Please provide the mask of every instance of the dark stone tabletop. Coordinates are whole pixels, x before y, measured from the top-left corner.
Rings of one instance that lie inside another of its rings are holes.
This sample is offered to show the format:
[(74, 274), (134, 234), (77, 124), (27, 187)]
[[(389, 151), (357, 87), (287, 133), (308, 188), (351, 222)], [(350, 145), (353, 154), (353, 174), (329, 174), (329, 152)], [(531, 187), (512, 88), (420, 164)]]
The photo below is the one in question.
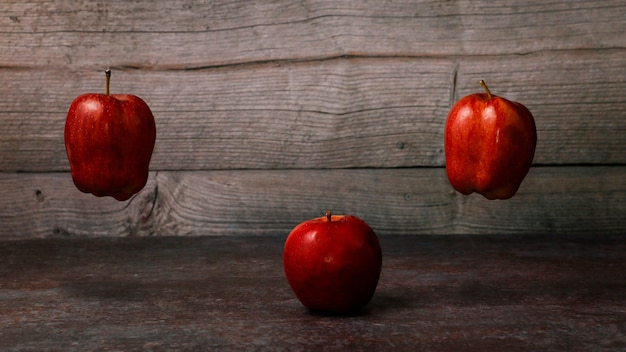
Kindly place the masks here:
[(255, 351), (259, 350), (282, 351), (314, 350), (319, 351), (377, 350), (390, 351), (563, 351), (626, 350), (626, 236), (380, 236), (383, 253), (383, 268), (376, 295), (363, 312), (350, 316), (319, 315), (307, 311), (293, 295), (283, 274), (282, 249), (285, 237), (171, 237), (25, 240), (0, 242), (0, 351)]

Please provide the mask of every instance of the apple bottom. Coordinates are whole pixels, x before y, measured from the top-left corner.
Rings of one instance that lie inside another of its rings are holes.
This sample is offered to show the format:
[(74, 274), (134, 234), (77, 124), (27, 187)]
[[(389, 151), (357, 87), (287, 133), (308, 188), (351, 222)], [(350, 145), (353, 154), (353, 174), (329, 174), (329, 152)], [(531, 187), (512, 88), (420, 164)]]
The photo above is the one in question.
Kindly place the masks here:
[(97, 197), (101, 197), (110, 196), (119, 201), (124, 201), (129, 199), (135, 194), (143, 189), (147, 182), (149, 174), (147, 165), (143, 168), (130, 161), (121, 159), (107, 160), (108, 158), (98, 158), (94, 160), (85, 157), (88, 161), (79, 162), (75, 161), (71, 166), (71, 173), (73, 182), (77, 189), (85, 193), (90, 193)]
[(312, 312), (326, 314), (331, 313), (346, 314), (355, 313), (363, 309), (371, 300), (375, 292), (378, 280), (378, 276), (374, 277), (367, 277), (362, 274), (359, 269), (349, 268), (339, 268), (339, 271), (331, 270), (327, 270), (318, 275), (312, 275), (303, 280), (290, 280), (290, 285), (299, 301)]

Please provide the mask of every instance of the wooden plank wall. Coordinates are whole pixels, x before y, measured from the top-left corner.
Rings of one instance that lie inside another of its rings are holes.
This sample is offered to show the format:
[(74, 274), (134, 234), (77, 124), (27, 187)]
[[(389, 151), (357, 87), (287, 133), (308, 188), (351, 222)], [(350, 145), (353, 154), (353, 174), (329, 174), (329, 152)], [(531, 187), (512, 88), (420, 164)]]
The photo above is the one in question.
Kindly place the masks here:
[[(298, 0), (168, 0), (32, 0), (3, 0), (0, 9), (0, 239), (79, 236), (285, 234), (300, 221), (331, 211), (363, 217), (379, 234), (518, 233), (624, 233), (626, 227), (626, 4), (623, 0), (573, 1), (513, 0)], [(157, 140), (147, 187), (127, 203), (77, 192), (72, 183), (63, 143), (64, 117), (73, 98), (82, 93), (104, 91), (104, 68), (113, 69), (112, 92), (138, 94), (152, 107), (157, 123)], [(477, 195), (463, 196), (453, 191), (446, 178), (442, 134), (449, 106), (461, 96), (480, 90), (477, 80), (485, 79), (494, 93), (522, 102), (535, 114), (539, 141), (533, 167), (515, 199), (490, 202)]]

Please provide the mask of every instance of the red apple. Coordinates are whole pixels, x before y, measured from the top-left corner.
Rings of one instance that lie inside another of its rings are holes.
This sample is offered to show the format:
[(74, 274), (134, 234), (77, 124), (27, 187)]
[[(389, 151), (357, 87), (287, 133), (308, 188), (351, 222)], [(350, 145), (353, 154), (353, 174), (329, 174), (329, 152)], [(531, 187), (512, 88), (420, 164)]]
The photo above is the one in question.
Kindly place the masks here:
[(357, 311), (367, 305), (373, 296), (379, 279), (382, 265), (382, 252), (377, 236), (367, 223), (353, 215), (332, 215), (328, 211), (326, 216), (308, 220), (296, 226), (289, 235), (284, 245), (283, 258), (284, 269), (288, 283), (302, 304), (312, 310), (331, 313), (348, 313)]
[(140, 98), (134, 95), (122, 94), (109, 95), (110, 70), (106, 70), (106, 94), (93, 93), (80, 95), (72, 102), (67, 115), (65, 127), (65, 144), (73, 181), (79, 190), (86, 193), (92, 193), (96, 196), (111, 196), (120, 201), (126, 200), (143, 188), (147, 181), (150, 161), (156, 138), (156, 129), (154, 117), (148, 105)]
[(535, 151), (537, 138), (535, 122), (531, 112), (523, 105), (491, 94), (483, 80), (479, 82), (487, 93), (472, 94), (464, 97), (454, 105), (449, 113), (445, 129), (444, 141), (447, 173), (451, 185), (459, 192), (466, 195), (476, 192), (488, 199), (507, 199), (513, 197), (530, 169)]

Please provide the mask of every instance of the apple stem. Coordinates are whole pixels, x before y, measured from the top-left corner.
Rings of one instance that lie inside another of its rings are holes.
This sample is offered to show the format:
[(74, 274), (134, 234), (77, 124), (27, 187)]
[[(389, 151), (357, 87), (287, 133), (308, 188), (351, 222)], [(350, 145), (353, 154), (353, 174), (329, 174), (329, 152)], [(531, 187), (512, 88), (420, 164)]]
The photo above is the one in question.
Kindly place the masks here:
[(328, 222), (331, 222), (332, 216), (331, 211), (327, 211), (326, 213), (326, 217)]
[(485, 80), (480, 80), (479, 83), (484, 89), (486, 91), (488, 99), (491, 99), (492, 97), (492, 95), (489, 89), (484, 81)]
[(110, 85), (111, 71), (110, 69), (106, 69), (105, 71), (106, 83), (106, 95), (108, 96), (110, 92)]

